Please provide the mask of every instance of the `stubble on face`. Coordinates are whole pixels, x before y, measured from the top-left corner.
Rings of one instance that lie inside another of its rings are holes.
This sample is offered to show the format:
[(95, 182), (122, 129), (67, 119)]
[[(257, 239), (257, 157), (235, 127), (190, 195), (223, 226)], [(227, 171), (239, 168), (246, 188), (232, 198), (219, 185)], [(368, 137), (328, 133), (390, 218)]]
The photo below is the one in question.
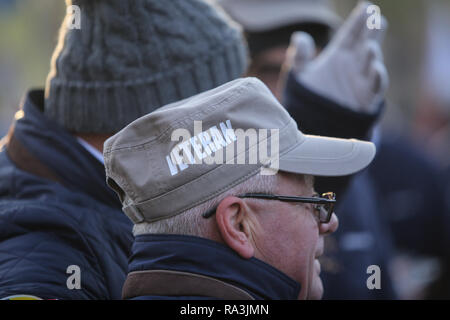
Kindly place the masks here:
[[(254, 236), (255, 257), (273, 266), (301, 284), (302, 288), (300, 294), (301, 298), (321, 299), (322, 293), (322, 283), (319, 276), (320, 272), (320, 265), (316, 257), (323, 252), (323, 239), (319, 236), (318, 225), (312, 213), (312, 207), (308, 204), (283, 203), (278, 201), (256, 200), (252, 199), (251, 204), (255, 210), (260, 229)], [(274, 193), (283, 195), (310, 196), (314, 194), (312, 177), (304, 177), (297, 175), (280, 173), (278, 186)]]

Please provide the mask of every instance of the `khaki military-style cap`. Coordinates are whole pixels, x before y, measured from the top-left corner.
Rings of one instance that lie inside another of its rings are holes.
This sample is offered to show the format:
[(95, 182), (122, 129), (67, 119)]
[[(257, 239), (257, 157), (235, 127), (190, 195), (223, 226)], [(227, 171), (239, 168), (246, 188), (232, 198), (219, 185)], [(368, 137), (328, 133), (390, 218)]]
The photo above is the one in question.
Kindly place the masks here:
[(123, 210), (134, 223), (151, 222), (171, 217), (211, 199), (257, 174), (274, 174), (278, 170), (291, 173), (321, 176), (340, 176), (353, 174), (367, 166), (375, 156), (375, 146), (369, 142), (306, 135), (299, 131), (296, 123), (264, 84), (256, 78), (244, 78), (233, 81), (214, 89), (166, 106), (136, 120), (106, 141), (104, 147), (105, 166), (108, 185), (117, 192), (123, 205)]

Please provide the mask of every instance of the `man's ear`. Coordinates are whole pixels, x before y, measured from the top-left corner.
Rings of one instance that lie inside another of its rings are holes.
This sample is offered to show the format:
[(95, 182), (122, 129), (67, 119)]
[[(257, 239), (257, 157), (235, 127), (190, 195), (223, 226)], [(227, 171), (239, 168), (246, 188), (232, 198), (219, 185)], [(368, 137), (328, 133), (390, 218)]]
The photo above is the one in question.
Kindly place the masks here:
[(215, 216), (218, 227), (222, 237), (226, 244), (235, 251), (243, 258), (248, 259), (254, 256), (254, 248), (242, 225), (245, 214), (246, 207), (242, 199), (230, 196), (221, 201), (217, 208)]

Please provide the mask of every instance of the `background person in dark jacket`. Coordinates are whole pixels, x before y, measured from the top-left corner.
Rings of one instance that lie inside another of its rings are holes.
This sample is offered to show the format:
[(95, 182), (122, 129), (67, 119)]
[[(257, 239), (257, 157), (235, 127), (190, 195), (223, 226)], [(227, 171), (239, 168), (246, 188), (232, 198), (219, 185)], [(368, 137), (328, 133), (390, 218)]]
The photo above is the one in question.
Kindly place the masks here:
[[(392, 287), (400, 284), (395, 278), (397, 274), (391, 272), (393, 268), (392, 260), (400, 250), (415, 255), (427, 255), (447, 260), (449, 255), (447, 234), (450, 212), (444, 207), (444, 185), (439, 176), (439, 167), (420, 149), (414, 148), (408, 140), (397, 139), (391, 134), (382, 136), (377, 140), (378, 151), (376, 159), (369, 169), (353, 181), (341, 207), (336, 209), (345, 225), (336, 235), (342, 253), (336, 255), (337, 261), (341, 260), (341, 274), (346, 275), (343, 279), (337, 272), (323, 278), (332, 289), (326, 292), (336, 298), (394, 298)], [(302, 87), (313, 90), (326, 98), (337, 102), (331, 114), (330, 122), (320, 114), (314, 113), (299, 127), (309, 128), (318, 134), (346, 137), (370, 138), (370, 131), (364, 132), (364, 128), (370, 129), (368, 119), (380, 114), (380, 106), (387, 88), (387, 75), (383, 62), (380, 43), (384, 36), (382, 20), (380, 30), (370, 30), (367, 26), (367, 4), (361, 6), (363, 14), (359, 20), (359, 28), (352, 27), (350, 41), (342, 35), (348, 21), (339, 30), (321, 54), (316, 58), (307, 52), (313, 52), (311, 43), (304, 34), (294, 35), (291, 55), (287, 55), (292, 69), (286, 90), (286, 106), (292, 114), (304, 114), (321, 103), (314, 105), (314, 101), (325, 101), (318, 98), (310, 98), (309, 104), (302, 93)], [(367, 266), (353, 262), (356, 254), (345, 257), (348, 251), (364, 251), (364, 247), (371, 250), (371, 257), (363, 262), (371, 261), (383, 271), (381, 289), (368, 291), (364, 281), (367, 277)], [(343, 283), (353, 283), (355, 292)], [(357, 232), (358, 224), (367, 231)], [(341, 55), (332, 53), (336, 50), (342, 50)], [(341, 287), (346, 287), (349, 291), (343, 291)], [(441, 227), (437, 233), (436, 225)]]
[[(323, 237), (335, 231), (338, 225), (337, 217), (333, 213), (333, 198), (331, 194), (315, 195), (312, 175), (342, 176), (355, 173), (368, 165), (375, 155), (374, 144), (367, 142), (302, 135), (294, 121), (262, 82), (254, 77), (236, 80), (187, 100), (172, 104), (135, 121), (105, 142), (104, 157), (108, 184), (117, 192), (124, 205), (124, 211), (135, 224), (134, 231), (135, 236), (128, 276), (123, 289), (125, 299), (320, 299), (323, 291), (320, 276), (320, 264), (317, 259), (323, 252)], [(200, 122), (202, 129), (197, 129)]]
[[(387, 86), (388, 78), (382, 59), (380, 44), (386, 26), (384, 21), (381, 29), (370, 32), (366, 26), (368, 2), (358, 6), (335, 36), (332, 36), (341, 22), (329, 1), (287, 0), (278, 1), (238, 0), (221, 0), (221, 4), (232, 17), (244, 27), (253, 60), (248, 73), (264, 80), (278, 98), (282, 100), (284, 105), (303, 131), (313, 134), (346, 138), (370, 139), (371, 131), (382, 112), (382, 103)], [(337, 232), (325, 240), (330, 244), (322, 261), (325, 299), (369, 299), (380, 298), (389, 299), (395, 297), (389, 273), (390, 239), (379, 215), (379, 209), (374, 188), (366, 170), (351, 179), (316, 179), (316, 188), (319, 192), (333, 188), (340, 196), (336, 212), (343, 223)], [(381, 290), (368, 290), (367, 285), (367, 266), (376, 264), (383, 270)], [(284, 80), (282, 74), (283, 64), (287, 74)], [(360, 65), (367, 62), (367, 69)]]
[(127, 260), (132, 240), (131, 225), (121, 211), (121, 204), (105, 183), (102, 149), (104, 140), (135, 119), (164, 105), (212, 88), (240, 76), (246, 68), (246, 54), (240, 32), (229, 24), (225, 17), (204, 2), (195, 0), (174, 0), (169, 2), (152, 0), (130, 1), (115, 0), (81, 1), (67, 1), (68, 5), (78, 5), (81, 13), (80, 29), (68, 27), (74, 17), (68, 14), (63, 22), (58, 43), (54, 53), (45, 91), (39, 90), (28, 93), (9, 133), (2, 141), (0, 156), (0, 298), (16, 298), (22, 295), (46, 299), (119, 299), (127, 268)]
[[(398, 297), (393, 288), (391, 261), (398, 249), (405, 250), (409, 253), (430, 255), (448, 260), (448, 239), (446, 229), (449, 212), (444, 203), (443, 185), (437, 175), (438, 169), (421, 150), (414, 149), (409, 142), (396, 139), (390, 134), (377, 139), (371, 134), (383, 110), (383, 100), (387, 85), (387, 76), (383, 62), (380, 43), (384, 35), (385, 21), (381, 20), (381, 30), (371, 30), (367, 28), (369, 2), (360, 7), (359, 23), (348, 29), (350, 19), (332, 36), (340, 22), (329, 1), (287, 0), (282, 1), (234, 0), (221, 0), (222, 5), (245, 29), (253, 62), (248, 72), (264, 80), (286, 107), (303, 131), (314, 134), (347, 138), (372, 139), (376, 141), (378, 149), (377, 156), (369, 169), (355, 176), (344, 195), (338, 191), (344, 189), (345, 181), (315, 179), (317, 190), (333, 188), (341, 195), (336, 211), (342, 223), (342, 227), (328, 239), (328, 250), (322, 260), (325, 291), (324, 299), (389, 299)], [(368, 265), (377, 264), (381, 270), (381, 290), (369, 290), (366, 285)], [(280, 75), (283, 63), (288, 74), (285, 79)], [(336, 46), (339, 42), (348, 44), (336, 51)], [(438, 233), (432, 225), (442, 226)]]

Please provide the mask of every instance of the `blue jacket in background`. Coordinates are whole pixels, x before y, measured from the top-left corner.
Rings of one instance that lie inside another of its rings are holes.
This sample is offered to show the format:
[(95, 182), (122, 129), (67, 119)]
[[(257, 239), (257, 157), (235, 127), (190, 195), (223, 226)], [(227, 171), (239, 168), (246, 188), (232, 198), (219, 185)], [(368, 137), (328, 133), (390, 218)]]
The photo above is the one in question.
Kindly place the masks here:
[[(122, 286), (126, 275), (128, 255), (132, 242), (131, 223), (121, 210), (121, 205), (116, 195), (106, 186), (104, 166), (80, 145), (73, 136), (45, 117), (42, 112), (44, 100), (42, 91), (32, 91), (28, 95), (23, 106), (24, 116), (15, 122), (0, 153), (0, 299), (14, 295), (31, 295), (46, 299), (120, 299)], [(68, 267), (74, 265), (80, 268), (80, 289), (69, 289), (67, 285), (68, 278), (73, 274), (67, 272)], [(37, 167), (46, 174), (39, 175), (31, 172)], [(14, 141), (15, 151), (11, 150)]]
[(405, 252), (442, 258), (450, 261), (450, 211), (446, 206), (446, 202), (450, 193), (446, 195), (445, 185), (448, 181), (439, 166), (423, 153), (425, 152), (400, 135), (392, 132), (382, 135), (380, 146), (378, 147), (379, 153), (369, 170), (380, 199), (382, 207), (381, 214), (389, 224), (396, 246)]

